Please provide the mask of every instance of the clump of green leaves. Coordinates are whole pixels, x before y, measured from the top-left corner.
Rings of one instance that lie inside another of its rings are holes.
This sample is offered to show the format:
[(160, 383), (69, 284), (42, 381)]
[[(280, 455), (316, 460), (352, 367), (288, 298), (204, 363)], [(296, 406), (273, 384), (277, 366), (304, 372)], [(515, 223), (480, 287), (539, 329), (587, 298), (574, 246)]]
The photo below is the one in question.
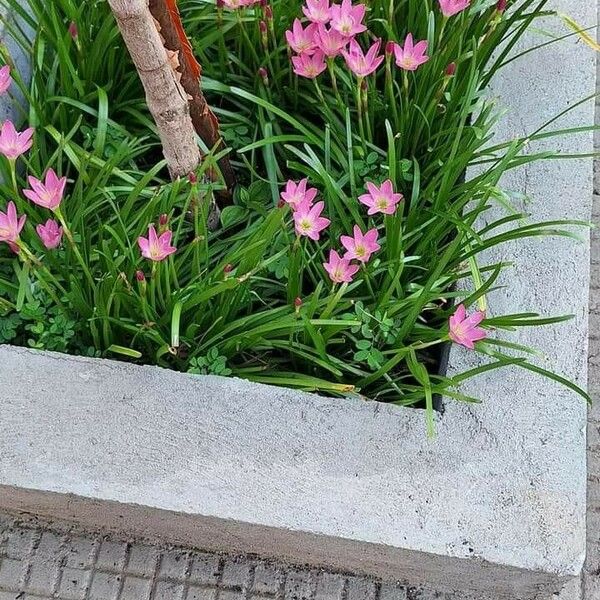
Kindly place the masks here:
[[(11, 189), (9, 165), (0, 158), (0, 196), (13, 199), (28, 219), (22, 236), (44, 268), (22, 263), (7, 247), (0, 248), (0, 341), (91, 355), (111, 354), (196, 374), (233, 375), (255, 381), (341, 395), (356, 391), (369, 398), (408, 405), (425, 404), (431, 421), (434, 393), (469, 401), (458, 389), (461, 379), (510, 363), (573, 385), (531, 363), (527, 348), (490, 338), (477, 349), (493, 361), (462, 376), (448, 377), (437, 369), (440, 349), (448, 340), (447, 320), (456, 302), (485, 305), (485, 296), (508, 264), (486, 262), (486, 249), (532, 235), (573, 235), (574, 221), (533, 223), (513, 208), (498, 182), (506, 171), (552, 155), (525, 151), (528, 143), (555, 134), (542, 129), (526, 138), (491, 144), (498, 113), (483, 92), (530, 24), (545, 11), (546, 0), (515, 0), (503, 16), (495, 13), (495, 2), (478, 2), (446, 27), (434, 1), (369, 1), (368, 24), (371, 35), (401, 42), (408, 32), (429, 42), (431, 60), (412, 74), (383, 70), (369, 79), (363, 106), (356, 104), (355, 81), (339, 60), (316, 84), (293, 75), (284, 33), (300, 13), (300, 0), (272, 0), (267, 43), (261, 36), (262, 7), (222, 13), (213, 2), (182, 2), (182, 16), (204, 69), (203, 86), (219, 118), (239, 179), (233, 204), (222, 211), (217, 229), (206, 227), (210, 207), (223, 184), (205, 176), (218, 171), (217, 158), (208, 148), (195, 182), (169, 180), (135, 70), (131, 68), (106, 2), (27, 0), (32, 18), (18, 0), (0, 0), (14, 8), (37, 33), (32, 42), (18, 25), (7, 25), (34, 60), (31, 84), (15, 78), (29, 104), (28, 122), (36, 128), (35, 144), (16, 183), (25, 188), (27, 173), (40, 177), (50, 166), (70, 180), (63, 210), (76, 242), (57, 251), (46, 251), (36, 239), (33, 227), (48, 216)], [(357, 201), (366, 181), (380, 182), (389, 178), (404, 198), (401, 209), (377, 223), (382, 249), (351, 283), (333, 287), (322, 266), (329, 250), (358, 223), (364, 232), (369, 220)], [(283, 183), (306, 178), (318, 189), (332, 225), (318, 243), (296, 238), (289, 208), (278, 204)], [(141, 257), (135, 241), (165, 214), (178, 252), (162, 263), (151, 264)], [(505, 330), (560, 321), (529, 315), (507, 315), (488, 321), (488, 326)], [(78, 23), (77, 40), (66, 32), (70, 21)], [(508, 346), (519, 358), (508, 357), (493, 348)], [(465, 181), (464, 172), (477, 165), (477, 174)], [(487, 219), (498, 204), (505, 212)], [(457, 66), (453, 77), (445, 71), (451, 62)]]

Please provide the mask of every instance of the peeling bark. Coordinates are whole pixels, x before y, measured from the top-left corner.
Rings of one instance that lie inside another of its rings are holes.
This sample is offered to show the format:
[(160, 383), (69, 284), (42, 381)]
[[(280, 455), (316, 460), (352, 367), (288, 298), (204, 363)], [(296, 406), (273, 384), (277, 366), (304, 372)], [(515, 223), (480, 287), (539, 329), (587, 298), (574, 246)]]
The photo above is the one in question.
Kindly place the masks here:
[[(158, 22), (160, 32), (167, 50), (177, 52), (180, 66), (178, 70), (181, 74), (180, 82), (189, 98), (190, 113), (195, 130), (209, 148), (216, 147), (217, 151), (224, 149), (220, 133), (218, 120), (210, 108), (201, 90), (201, 69), (193, 54), (192, 48), (187, 38), (174, 0), (149, 0), (149, 7), (153, 17)], [(235, 186), (235, 175), (228, 158), (225, 157), (219, 161), (219, 166), (227, 187), (230, 191)]]
[(172, 178), (186, 176), (191, 172), (195, 171), (200, 161), (200, 153), (197, 145), (186, 92), (179, 82), (150, 11), (147, 0), (109, 0), (109, 4), (116, 18), (118, 26), (137, 70), (145, 90), (148, 107), (157, 126), (164, 153)]

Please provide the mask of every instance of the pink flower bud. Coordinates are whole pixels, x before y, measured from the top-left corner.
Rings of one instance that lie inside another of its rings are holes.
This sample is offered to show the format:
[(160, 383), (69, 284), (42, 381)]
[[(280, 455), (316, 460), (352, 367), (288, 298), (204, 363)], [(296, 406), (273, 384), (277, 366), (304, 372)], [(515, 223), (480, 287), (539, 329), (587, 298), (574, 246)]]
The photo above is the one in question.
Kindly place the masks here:
[(385, 46), (385, 51), (386, 55), (390, 56), (394, 54), (395, 42), (393, 41), (388, 41)]
[(145, 276), (144, 272), (140, 270), (138, 270), (135, 275), (138, 282), (145, 282), (146, 279)]
[(168, 223), (169, 218), (167, 214), (164, 213), (160, 215), (159, 220), (159, 225), (162, 227), (166, 226)]
[(216, 3), (217, 9), (223, 9), (225, 4), (224, 1), (225, 0), (216, 0)]
[(507, 4), (507, 0), (498, 0), (497, 4), (496, 9), (499, 13), (503, 13), (506, 9)]
[(70, 35), (73, 40), (77, 39), (78, 35), (78, 29), (77, 24), (73, 21), (69, 24), (68, 31)]
[(454, 76), (454, 75), (456, 71), (456, 63), (452, 62), (447, 67), (445, 73), (445, 75), (450, 77)]
[(264, 84), (268, 86), (269, 81), (268, 76), (268, 72), (265, 67), (260, 67), (258, 71), (259, 76), (262, 78)]
[(190, 184), (196, 184), (197, 182), (197, 177), (195, 172), (190, 172), (188, 175), (188, 180)]
[(302, 306), (303, 302), (301, 298), (300, 297), (296, 297), (294, 301), (294, 304), (296, 308), (300, 308)]
[(228, 274), (232, 272), (234, 268), (234, 266), (230, 263), (229, 263), (224, 266), (223, 271), (226, 274)]
[(265, 18), (270, 21), (273, 20), (273, 14), (272, 7), (269, 5), (268, 4), (265, 8)]
[(266, 48), (268, 45), (268, 28), (266, 23), (263, 19), (259, 23), (259, 30), (261, 35), (261, 39), (262, 45)]

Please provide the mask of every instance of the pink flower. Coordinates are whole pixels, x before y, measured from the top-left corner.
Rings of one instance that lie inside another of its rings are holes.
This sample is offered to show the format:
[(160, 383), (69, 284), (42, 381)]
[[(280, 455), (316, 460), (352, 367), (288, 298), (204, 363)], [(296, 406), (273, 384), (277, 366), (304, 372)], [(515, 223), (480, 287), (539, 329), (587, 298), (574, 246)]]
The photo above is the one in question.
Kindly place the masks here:
[(333, 58), (339, 55), (342, 49), (346, 47), (350, 39), (348, 38), (332, 28), (328, 29), (322, 24), (318, 24), (314, 40), (316, 44), (326, 57)]
[(311, 207), (318, 192), (315, 188), (307, 188), (308, 179), (304, 178), (297, 184), (291, 180), (288, 181), (286, 185), (285, 191), (281, 193), (281, 199), (288, 204), (295, 210), (301, 205), (305, 205)]
[(255, 4), (260, 0), (222, 0), (223, 5), (227, 8), (233, 10), (234, 10)]
[(350, 42), (349, 51), (343, 50), (341, 52), (346, 62), (349, 69), (358, 77), (365, 77), (375, 71), (384, 60), (384, 56), (377, 56), (381, 45), (381, 40), (377, 40), (370, 48), (365, 56), (360, 46), (353, 38)]
[(76, 22), (72, 21), (71, 21), (68, 28), (68, 32), (72, 39), (76, 40), (78, 36), (78, 28)]
[(0, 70), (0, 94), (3, 94), (7, 92), (12, 82), (12, 79), (10, 75), (10, 66), (5, 64)]
[(318, 23), (325, 24), (329, 22), (330, 18), (330, 4), (329, 0), (306, 0), (306, 6), (302, 7), (304, 15), (313, 23)]
[(300, 236), (305, 236), (315, 241), (320, 240), (320, 232), (328, 227), (331, 221), (321, 216), (324, 206), (324, 201), (319, 201), (312, 207), (306, 203), (299, 205), (294, 213), (294, 220), (296, 233)]
[(429, 57), (426, 53), (428, 46), (428, 42), (425, 40), (420, 41), (413, 45), (413, 37), (411, 33), (409, 33), (406, 38), (404, 48), (397, 43), (394, 48), (397, 66), (405, 70), (414, 71), (421, 65), (428, 61)]
[(38, 205), (53, 211), (57, 210), (62, 200), (66, 184), (66, 177), (59, 178), (51, 167), (46, 174), (44, 183), (34, 177), (29, 176), (28, 180), (32, 190), (24, 189), (23, 194), (34, 203)]
[(312, 54), (316, 49), (314, 38), (316, 26), (314, 23), (311, 23), (304, 29), (299, 19), (295, 19), (291, 30), (287, 30), (285, 33), (288, 44), (292, 50), (299, 54), (304, 53)]
[(352, 264), (345, 258), (341, 258), (337, 251), (333, 250), (330, 250), (329, 261), (323, 264), (323, 266), (327, 272), (332, 282), (337, 283), (347, 283), (351, 282), (353, 277), (359, 269), (359, 265)]
[(378, 235), (378, 231), (374, 228), (368, 231), (363, 235), (359, 226), (355, 225), (353, 229), (353, 237), (344, 235), (339, 239), (346, 250), (344, 258), (348, 260), (356, 259), (364, 263), (368, 262), (372, 254), (380, 249), (380, 245), (377, 243)]
[(442, 12), (445, 17), (450, 17), (468, 8), (470, 4), (470, 0), (439, 0), (440, 7)]
[(485, 313), (476, 310), (470, 317), (466, 317), (466, 310), (463, 304), (458, 306), (454, 315), (449, 318), (449, 336), (452, 341), (463, 346), (470, 349), (474, 349), (474, 342), (484, 339), (487, 335), (484, 329), (477, 327), (485, 317)]
[(366, 31), (367, 27), (362, 22), (365, 16), (366, 6), (363, 4), (352, 6), (352, 0), (342, 0), (341, 5), (334, 4), (331, 8), (330, 14), (331, 18), (330, 27), (347, 37), (351, 37)]
[(142, 256), (150, 260), (158, 262), (163, 260), (172, 254), (176, 252), (177, 249), (171, 245), (172, 235), (172, 231), (168, 230), (163, 233), (158, 237), (154, 225), (150, 225), (149, 230), (148, 239), (141, 236), (138, 239), (138, 244), (140, 248)]
[(62, 240), (63, 230), (56, 221), (52, 219), (48, 219), (44, 225), (41, 224), (37, 225), (36, 230), (42, 242), (47, 249), (53, 249), (59, 246)]
[(394, 193), (392, 181), (387, 179), (379, 188), (371, 182), (367, 182), (366, 185), (369, 193), (359, 196), (359, 201), (369, 207), (368, 214), (371, 215), (378, 213), (388, 214), (389, 215), (394, 214), (398, 203), (404, 199), (402, 193)]
[(0, 212), (0, 242), (7, 242), (14, 251), (16, 242), (19, 240), (19, 236), (26, 220), (26, 215), (19, 217), (17, 215), (15, 203), (11, 201), (8, 203), (6, 213)]
[(22, 132), (17, 132), (13, 124), (10, 120), (6, 120), (2, 126), (0, 134), (0, 153), (10, 160), (15, 160), (21, 155), (30, 149), (33, 142), (32, 137), (34, 132), (34, 128), (29, 128)]
[(324, 55), (321, 50), (317, 50), (311, 55), (304, 53), (298, 56), (291, 57), (294, 68), (294, 74), (311, 79), (314, 79), (320, 75), (327, 67), (324, 59)]

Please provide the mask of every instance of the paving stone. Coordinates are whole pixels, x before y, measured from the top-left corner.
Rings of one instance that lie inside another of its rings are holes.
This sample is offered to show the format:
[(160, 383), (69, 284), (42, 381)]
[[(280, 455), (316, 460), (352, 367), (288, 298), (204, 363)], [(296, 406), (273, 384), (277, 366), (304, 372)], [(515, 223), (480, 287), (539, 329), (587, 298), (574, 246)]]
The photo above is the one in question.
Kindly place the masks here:
[(200, 587), (196, 586), (190, 586), (187, 593), (185, 600), (216, 600), (217, 596), (217, 590), (213, 588)]
[(61, 552), (62, 542), (61, 537), (53, 532), (48, 531), (44, 531), (35, 552), (38, 555), (42, 556), (44, 560), (59, 561), (61, 557)]
[(153, 597), (157, 600), (184, 600), (184, 585), (180, 583), (167, 581), (161, 581), (156, 584), (156, 589)]
[(118, 600), (149, 600), (151, 592), (152, 584), (152, 580), (131, 576), (127, 576), (124, 581), (122, 589)]
[(285, 586), (285, 598), (291, 600), (312, 600), (314, 584), (313, 580), (312, 573), (307, 571), (300, 571), (290, 570), (287, 575)]
[(58, 565), (54, 562), (36, 562), (32, 564), (26, 587), (26, 592), (42, 594), (49, 592), (53, 593), (58, 585), (59, 575)]
[(341, 600), (343, 595), (346, 579), (345, 577), (340, 575), (323, 572), (318, 575), (317, 579), (315, 599), (318, 600)]
[(407, 592), (406, 587), (400, 585), (388, 584), (383, 584), (380, 589), (379, 600), (407, 600)]
[(220, 573), (220, 558), (218, 555), (208, 554), (196, 554), (192, 559), (189, 576), (190, 582), (206, 585), (216, 585), (218, 581)]
[(377, 589), (376, 585), (373, 581), (361, 578), (353, 577), (348, 578), (346, 600), (376, 600)]
[(236, 559), (230, 559), (225, 561), (223, 568), (221, 582), (224, 587), (236, 587), (243, 588), (248, 584), (250, 569), (249, 561)]
[(17, 590), (18, 592), (21, 583), (23, 572), (23, 563), (19, 560), (4, 558), (0, 565), (0, 588), (5, 588), (11, 590)]
[[(0, 600), (15, 600), (16, 597), (14, 592), (0, 591)], [(20, 597), (19, 600), (21, 600)]]
[(156, 547), (144, 545), (133, 545), (130, 550), (127, 566), (127, 572), (137, 575), (148, 577), (152, 576), (156, 570), (159, 557), (159, 551)]
[(189, 553), (178, 551), (170, 551), (163, 554), (160, 561), (159, 574), (159, 578), (172, 579), (180, 581), (184, 581), (187, 573), (189, 561)]
[(251, 590), (254, 593), (276, 595), (280, 587), (282, 578), (280, 570), (271, 565), (259, 564), (255, 567), (253, 584)]
[(58, 594), (61, 600), (84, 600), (88, 587), (91, 576), (91, 572), (87, 570), (74, 569), (66, 566), (63, 570), (59, 587)]
[(103, 540), (101, 544), (96, 563), (96, 568), (104, 570), (117, 571), (122, 570), (126, 560), (127, 544), (123, 542), (115, 542), (108, 540)]
[(89, 595), (89, 600), (117, 600), (120, 586), (120, 577), (111, 573), (95, 572), (91, 583)]
[(69, 540), (66, 546), (66, 566), (78, 569), (83, 569), (91, 566), (93, 561), (93, 553), (96, 543), (96, 541), (92, 538), (76, 537)]
[(243, 592), (239, 591), (229, 590), (220, 590), (217, 596), (217, 600), (244, 600), (244, 596)]
[(39, 533), (35, 531), (22, 528), (9, 532), (8, 538), (6, 544), (6, 554), (9, 558), (18, 559), (22, 559), (26, 557), (33, 545), (34, 537)]

